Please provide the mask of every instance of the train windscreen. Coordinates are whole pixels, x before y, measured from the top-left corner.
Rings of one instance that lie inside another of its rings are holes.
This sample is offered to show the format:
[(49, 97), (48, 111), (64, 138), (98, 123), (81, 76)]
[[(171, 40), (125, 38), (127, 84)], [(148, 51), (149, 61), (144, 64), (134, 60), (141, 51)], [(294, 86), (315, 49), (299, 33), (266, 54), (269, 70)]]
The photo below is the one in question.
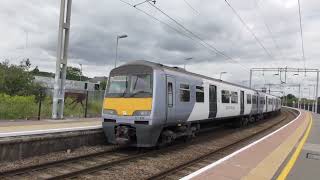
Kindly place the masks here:
[(152, 95), (152, 75), (148, 74), (137, 74), (133, 75), (119, 75), (110, 77), (110, 78), (106, 94), (106, 97), (151, 97)]

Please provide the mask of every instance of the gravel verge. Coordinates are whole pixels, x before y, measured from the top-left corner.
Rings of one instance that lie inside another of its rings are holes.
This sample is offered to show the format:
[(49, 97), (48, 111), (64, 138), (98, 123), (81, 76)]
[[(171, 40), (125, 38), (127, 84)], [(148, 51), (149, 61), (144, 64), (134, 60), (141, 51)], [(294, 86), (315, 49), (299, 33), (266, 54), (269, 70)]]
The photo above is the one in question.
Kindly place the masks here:
[(57, 161), (69, 158), (77, 157), (89, 154), (96, 153), (108, 150), (110, 150), (115, 146), (109, 145), (100, 145), (98, 146), (86, 146), (79, 148), (74, 149), (65, 151), (61, 151), (39, 156), (28, 158), (21, 160), (14, 161), (8, 162), (1, 162), (0, 165), (0, 172), (8, 171), (9, 170), (21, 168), (34, 165), (42, 164), (44, 163)]

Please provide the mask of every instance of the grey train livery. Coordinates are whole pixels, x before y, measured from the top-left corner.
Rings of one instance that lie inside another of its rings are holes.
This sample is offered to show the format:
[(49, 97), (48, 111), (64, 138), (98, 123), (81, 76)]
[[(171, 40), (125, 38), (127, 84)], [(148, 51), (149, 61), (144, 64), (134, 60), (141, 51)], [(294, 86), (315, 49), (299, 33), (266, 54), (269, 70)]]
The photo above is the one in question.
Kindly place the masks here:
[(279, 97), (264, 93), (245, 87), (186, 71), (183, 69), (175, 67), (169, 67), (161, 64), (145, 61), (135, 61), (113, 69), (110, 73), (109, 81), (106, 89), (102, 113), (104, 131), (107, 138), (108, 142), (115, 144), (128, 144), (132, 146), (143, 147), (152, 147), (161, 144), (166, 144), (171, 142), (178, 137), (192, 137), (200, 128), (202, 123), (217, 121), (225, 119), (232, 119), (234, 123), (241, 125), (245, 125), (249, 122), (262, 118), (265, 114), (269, 114), (280, 111), (281, 105), (281, 101)]

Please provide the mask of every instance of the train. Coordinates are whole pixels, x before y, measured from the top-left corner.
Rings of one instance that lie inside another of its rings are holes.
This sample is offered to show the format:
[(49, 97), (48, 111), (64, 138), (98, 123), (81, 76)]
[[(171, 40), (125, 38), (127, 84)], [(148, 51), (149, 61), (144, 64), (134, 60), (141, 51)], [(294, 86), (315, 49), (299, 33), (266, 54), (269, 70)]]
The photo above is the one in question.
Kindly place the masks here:
[(281, 99), (276, 96), (262, 92), (243, 86), (198, 74), (190, 72), (178, 67), (172, 67), (157, 63), (142, 60), (138, 60), (120, 66), (111, 70), (105, 93), (102, 112), (102, 127), (108, 142), (112, 144), (125, 144), (138, 147), (154, 147), (160, 145), (172, 143), (178, 138), (189, 137), (193, 137), (207, 122), (218, 122), (229, 119), (238, 126), (244, 126), (250, 123), (261, 119), (268, 114), (273, 114), (279, 112), (281, 108)]

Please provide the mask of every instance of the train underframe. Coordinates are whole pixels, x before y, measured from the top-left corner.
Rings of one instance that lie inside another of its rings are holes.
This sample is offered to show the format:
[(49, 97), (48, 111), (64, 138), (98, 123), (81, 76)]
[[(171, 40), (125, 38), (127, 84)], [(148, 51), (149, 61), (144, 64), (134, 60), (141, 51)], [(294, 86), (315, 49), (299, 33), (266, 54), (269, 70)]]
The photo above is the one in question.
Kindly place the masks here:
[[(168, 126), (155, 125), (135, 124), (120, 124), (105, 122), (103, 124), (103, 128), (107, 137), (109, 142), (113, 144), (125, 144), (130, 146), (143, 147), (148, 147), (161, 146), (169, 144), (173, 142), (178, 138), (189, 139), (195, 136), (202, 128), (206, 126), (205, 124), (211, 121), (201, 121), (181, 123)], [(273, 116), (279, 114), (280, 110), (276, 111), (261, 114), (247, 115), (235, 118), (231, 118), (221, 119), (223, 121), (216, 121), (210, 123), (214, 124), (217, 122), (222, 123), (228, 122), (234, 127), (239, 128), (263, 119), (267, 117)]]

